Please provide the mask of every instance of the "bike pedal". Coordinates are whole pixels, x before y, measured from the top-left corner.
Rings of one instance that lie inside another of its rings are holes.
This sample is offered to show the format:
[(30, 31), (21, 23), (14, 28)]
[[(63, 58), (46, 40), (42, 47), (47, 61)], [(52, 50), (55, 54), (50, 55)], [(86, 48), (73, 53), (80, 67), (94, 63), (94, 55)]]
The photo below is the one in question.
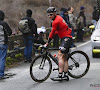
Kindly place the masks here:
[(59, 79), (49, 78), (53, 81), (60, 81), (60, 82), (64, 80), (62, 78), (61, 80)]
[(54, 68), (53, 71), (58, 70), (58, 68)]

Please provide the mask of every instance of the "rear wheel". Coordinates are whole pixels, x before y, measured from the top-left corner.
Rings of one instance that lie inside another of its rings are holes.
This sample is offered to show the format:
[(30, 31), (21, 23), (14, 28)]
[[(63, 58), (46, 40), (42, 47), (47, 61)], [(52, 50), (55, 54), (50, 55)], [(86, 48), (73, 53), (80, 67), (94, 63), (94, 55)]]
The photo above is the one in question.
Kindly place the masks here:
[[(70, 68), (68, 72), (69, 76), (71, 76), (73, 78), (80, 78), (84, 76), (88, 71), (90, 66), (90, 62), (89, 58), (86, 53), (85, 53), (82, 51), (75, 51), (71, 53), (69, 59), (68, 60), (69, 68)], [(76, 61), (74, 62), (73, 62), (74, 59)], [(73, 59), (73, 60), (72, 60), (72, 59)]]
[(44, 81), (50, 76), (52, 68), (52, 64), (49, 57), (45, 58), (45, 56), (44, 55), (40, 55), (36, 57), (32, 62), (30, 66), (30, 74), (32, 79), (37, 82), (43, 82)]

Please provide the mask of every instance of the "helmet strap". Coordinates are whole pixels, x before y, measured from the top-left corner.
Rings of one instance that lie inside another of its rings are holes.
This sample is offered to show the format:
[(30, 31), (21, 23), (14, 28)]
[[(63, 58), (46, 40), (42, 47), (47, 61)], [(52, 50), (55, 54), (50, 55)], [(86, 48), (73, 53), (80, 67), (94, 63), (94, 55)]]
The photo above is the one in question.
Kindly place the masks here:
[(54, 18), (51, 20), (54, 20), (57, 15), (54, 13)]

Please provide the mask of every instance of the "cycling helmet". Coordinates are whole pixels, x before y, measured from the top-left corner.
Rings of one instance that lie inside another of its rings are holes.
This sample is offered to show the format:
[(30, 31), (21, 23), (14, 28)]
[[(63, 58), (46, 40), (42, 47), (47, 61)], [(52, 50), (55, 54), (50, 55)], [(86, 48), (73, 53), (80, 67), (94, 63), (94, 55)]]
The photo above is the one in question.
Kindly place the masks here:
[(52, 13), (57, 11), (55, 7), (50, 7), (47, 9), (47, 13)]

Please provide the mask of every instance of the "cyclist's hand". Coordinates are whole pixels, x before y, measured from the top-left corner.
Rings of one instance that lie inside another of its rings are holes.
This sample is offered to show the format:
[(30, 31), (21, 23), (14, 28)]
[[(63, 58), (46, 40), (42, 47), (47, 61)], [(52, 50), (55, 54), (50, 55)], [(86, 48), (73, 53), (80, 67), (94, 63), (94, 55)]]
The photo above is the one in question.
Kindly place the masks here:
[(44, 45), (45, 49), (48, 45), (48, 43), (47, 43)]

